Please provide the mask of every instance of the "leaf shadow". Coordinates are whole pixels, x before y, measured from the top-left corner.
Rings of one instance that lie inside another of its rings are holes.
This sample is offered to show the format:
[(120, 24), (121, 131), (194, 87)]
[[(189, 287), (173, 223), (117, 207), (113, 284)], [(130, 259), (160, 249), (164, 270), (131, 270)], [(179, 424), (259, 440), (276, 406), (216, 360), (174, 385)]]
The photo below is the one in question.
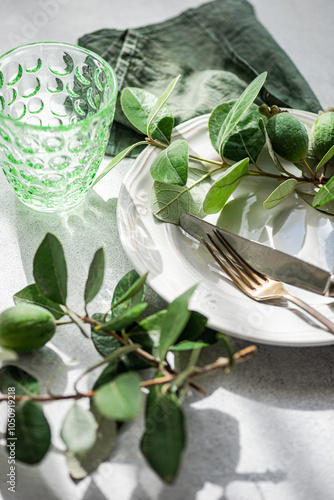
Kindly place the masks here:
[[(94, 254), (94, 248), (103, 245), (114, 250), (121, 246), (117, 234), (116, 210), (117, 198), (111, 198), (105, 202), (95, 191), (91, 190), (83, 203), (72, 209), (63, 212), (45, 213), (36, 211), (21, 204), (19, 200), (16, 200), (14, 225), (16, 229), (24, 268), (29, 281), (33, 280), (32, 271), (32, 264), (34, 255), (39, 245), (47, 232), (55, 234), (64, 247), (65, 253), (74, 264), (76, 263), (74, 271), (87, 271)], [(84, 273), (80, 278), (85, 280), (88, 275)], [(70, 259), (74, 255), (76, 259)]]
[[(92, 311), (94, 306), (99, 307), (99, 311), (103, 312), (109, 308), (113, 289), (119, 279), (131, 269), (131, 264), (124, 253), (118, 236), (116, 216), (117, 198), (112, 198), (105, 201), (94, 191), (90, 191), (83, 203), (77, 207), (68, 211), (60, 213), (43, 213), (27, 208), (17, 200), (15, 208), (15, 220), (13, 225), (16, 229), (22, 264), (26, 278), (27, 284), (34, 283), (33, 270), (33, 259), (36, 251), (47, 232), (55, 234), (63, 246), (67, 263), (68, 279), (68, 305), (79, 305), (78, 313), (83, 313), (84, 297), (84, 289), (90, 264), (97, 249), (103, 246), (106, 252), (106, 271), (103, 285), (99, 293), (89, 306)], [(57, 331), (52, 341), (59, 350), (72, 357), (74, 353), (82, 353), (82, 334), (76, 332), (65, 338), (66, 332), (70, 332), (71, 326), (61, 326)]]
[(269, 210), (263, 209), (263, 202), (277, 184), (265, 178), (261, 184), (256, 185), (256, 179), (246, 181), (239, 186), (235, 192), (234, 198), (227, 203), (219, 215), (216, 224), (221, 227), (232, 232), (274, 247), (289, 254), (296, 255), (309, 262), (332, 271), (334, 267), (334, 248), (333, 244), (334, 234), (334, 222), (327, 214), (323, 214), (311, 207), (295, 194), (291, 195), (280, 204)]
[(84, 495), (81, 500), (108, 500), (108, 499), (101, 490), (97, 483), (92, 479)]
[[(4, 500), (10, 500), (14, 498), (17, 500), (31, 500), (39, 498), (44, 498), (50, 500), (59, 500), (59, 492), (53, 490), (52, 486), (47, 481), (48, 476), (45, 477), (41, 472), (41, 465), (34, 466), (30, 466), (17, 461), (15, 465), (15, 492), (8, 490), (9, 484), (6, 483), (7, 480), (6, 475), (9, 471), (9, 466), (7, 460), (7, 455), (4, 451), (0, 451), (0, 469), (3, 473), (3, 478), (0, 484), (0, 498)], [(25, 479), (27, 476), (29, 480)]]
[[(44, 347), (34, 352), (20, 355), (18, 361), (5, 363), (2, 366), (14, 365), (24, 370), (38, 380), (39, 384), (39, 394), (46, 394), (46, 386), (49, 382), (49, 378), (59, 370), (63, 366), (63, 362), (60, 356), (52, 348), (52, 346), (44, 346)], [(63, 392), (67, 385), (68, 378), (67, 373), (62, 373), (57, 379), (56, 384), (52, 387), (59, 393)], [(22, 383), (24, 386), (24, 374), (22, 374)]]
[[(279, 248), (291, 253), (296, 253), (303, 247), (305, 238), (307, 217), (303, 213), (303, 206), (298, 200), (291, 197), (279, 205), (269, 210), (264, 209), (263, 203), (272, 189), (276, 186), (273, 182), (267, 180), (260, 189), (256, 190), (256, 186), (250, 187), (247, 184), (247, 190), (241, 185), (236, 192), (236, 196), (227, 203), (220, 214), (217, 221), (217, 225), (232, 232), (258, 241), (263, 243), (267, 243), (272, 239), (280, 238), (281, 231), (288, 233), (290, 225), (294, 227), (294, 239), (289, 238), (289, 244), (293, 244), (295, 248)], [(298, 219), (298, 227), (294, 224)], [(249, 182), (254, 185), (254, 180)]]

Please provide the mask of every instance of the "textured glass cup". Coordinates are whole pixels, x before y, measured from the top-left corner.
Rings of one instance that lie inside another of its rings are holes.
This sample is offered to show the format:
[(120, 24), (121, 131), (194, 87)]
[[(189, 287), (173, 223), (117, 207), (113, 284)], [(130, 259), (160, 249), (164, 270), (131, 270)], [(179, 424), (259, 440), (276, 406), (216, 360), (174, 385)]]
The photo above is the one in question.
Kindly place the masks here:
[(23, 46), (9, 52), (0, 57), (0, 164), (7, 179), (23, 203), (38, 210), (49, 211), (65, 210), (78, 204), (84, 197), (92, 183), (105, 152), (114, 115), (117, 93), (117, 80), (111, 67), (99, 56), (82, 48), (67, 44), (57, 43), (37, 43)]

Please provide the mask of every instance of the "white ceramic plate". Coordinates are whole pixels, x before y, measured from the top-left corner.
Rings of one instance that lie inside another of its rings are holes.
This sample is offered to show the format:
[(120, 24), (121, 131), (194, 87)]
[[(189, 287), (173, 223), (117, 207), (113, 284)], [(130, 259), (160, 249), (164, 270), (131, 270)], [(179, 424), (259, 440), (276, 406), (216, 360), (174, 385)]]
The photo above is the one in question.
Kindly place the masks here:
[[(153, 181), (150, 174), (150, 166), (160, 150), (149, 146), (140, 154), (124, 179), (119, 196), (117, 213), (119, 233), (123, 247), (135, 268), (141, 274), (149, 270), (148, 283), (161, 297), (170, 302), (193, 285), (198, 284), (190, 302), (190, 308), (207, 316), (209, 325), (215, 329), (254, 342), (290, 346), (326, 345), (334, 343), (334, 336), (327, 332), (312, 319), (292, 305), (277, 305), (257, 303), (240, 292), (222, 273), (205, 248), (181, 230), (179, 226), (158, 221), (151, 213), (149, 199)], [(262, 203), (277, 185), (276, 181), (261, 178), (245, 180), (241, 183), (219, 217), (219, 225), (231, 231), (294, 255), (328, 270), (334, 269), (334, 218), (317, 212), (296, 196), (291, 195), (278, 206), (270, 210), (264, 210)], [(188, 141), (192, 154), (209, 159), (219, 159), (210, 142), (207, 128), (208, 114), (186, 122), (175, 128), (173, 139), (182, 137)], [(334, 321), (334, 300), (286, 285), (287, 289), (317, 308)], [(317, 115), (298, 110), (296, 114), (310, 127)], [(259, 165), (271, 161), (267, 152), (263, 151), (258, 160)], [(218, 215), (206, 217), (210, 222), (217, 223)]]

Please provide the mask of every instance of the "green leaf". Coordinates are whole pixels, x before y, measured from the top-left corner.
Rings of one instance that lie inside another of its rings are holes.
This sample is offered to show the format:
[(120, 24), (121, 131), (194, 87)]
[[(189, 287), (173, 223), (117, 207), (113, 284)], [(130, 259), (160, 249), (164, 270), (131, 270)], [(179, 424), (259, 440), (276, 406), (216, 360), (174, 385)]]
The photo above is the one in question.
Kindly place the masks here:
[(290, 194), (291, 194), (299, 183), (296, 179), (290, 178), (280, 184), (268, 197), (263, 203), (263, 207), (266, 209), (270, 209), (274, 207), (284, 200)]
[(120, 421), (124, 421), (134, 419), (138, 414), (142, 405), (143, 399), (143, 395), (140, 386), (140, 379), (136, 373), (125, 373), (117, 376), (114, 380), (98, 389), (93, 399), (98, 411), (107, 418)]
[(148, 462), (158, 475), (167, 483), (173, 483), (176, 478), (181, 465), (182, 457), (186, 444), (186, 440), (185, 421), (182, 409), (179, 402), (173, 394), (157, 394), (157, 388), (151, 388), (149, 397), (147, 402), (146, 417), (146, 428), (141, 443), (141, 450)]
[(334, 153), (334, 144), (327, 152), (320, 161), (317, 166), (315, 170), (315, 172), (318, 172), (321, 167), (323, 166), (333, 157)]
[[(110, 356), (122, 347), (122, 344), (115, 338), (106, 332), (92, 328), (91, 334), (94, 345), (97, 351), (105, 358)], [(121, 352), (120, 359), (115, 359), (114, 365), (115, 373), (132, 370), (139, 370), (147, 368), (149, 366), (147, 362), (135, 354)], [(149, 335), (140, 333), (138, 334), (131, 334), (132, 341), (137, 343), (142, 348), (149, 353), (152, 353), (153, 347), (153, 341)], [(93, 319), (100, 320), (103, 315), (93, 315)], [(109, 370), (112, 371), (114, 367), (110, 366)], [(106, 368), (106, 374), (108, 371)]]
[[(158, 98), (153, 94), (142, 89), (134, 87), (125, 87), (121, 94), (121, 106), (125, 115), (132, 125), (144, 134), (147, 133), (148, 120), (151, 112), (158, 101)], [(174, 123), (174, 118), (166, 104), (158, 113), (155, 117), (150, 127), (150, 136), (155, 139), (169, 143)]]
[(118, 375), (129, 371), (128, 368), (122, 360), (123, 359), (117, 358), (119, 359), (114, 360), (107, 365), (96, 380), (93, 386), (93, 390), (95, 391), (102, 386), (106, 384), (112, 380)]
[(48, 299), (41, 293), (36, 283), (29, 285), (14, 295), (13, 298), (16, 305), (24, 303), (39, 305), (45, 308), (51, 312), (55, 318), (55, 319), (59, 319), (64, 316), (65, 313), (59, 304)]
[[(138, 356), (137, 354), (133, 353), (122, 357), (123, 361), (129, 370), (140, 370), (150, 368), (152, 364)], [(131, 333), (131, 340), (137, 344), (139, 344), (141, 348), (150, 354), (153, 352), (154, 343), (150, 335), (146, 334), (138, 333), (140, 334), (135, 334)]]
[(67, 464), (71, 477), (76, 480), (82, 479), (92, 472), (104, 461), (108, 460), (111, 452), (115, 445), (117, 436), (117, 424), (114, 420), (107, 419), (100, 414), (93, 405), (91, 409), (94, 415), (98, 426), (97, 429), (97, 438), (92, 448), (83, 456), (79, 456), (68, 450), (66, 451)]
[[(299, 189), (296, 188), (296, 191), (301, 198), (309, 205), (312, 206), (316, 192), (311, 192), (303, 191)], [(334, 215), (334, 201), (332, 201), (320, 207), (316, 208), (319, 212), (326, 213), (330, 215)]]
[(152, 178), (160, 182), (174, 184), (182, 186), (186, 185), (188, 174), (189, 150), (188, 143), (184, 140), (180, 139), (173, 142), (165, 149), (159, 153), (159, 154), (154, 160), (151, 166), (150, 170)]
[(219, 150), (222, 154), (222, 147), (224, 143), (228, 136), (232, 134), (240, 121), (245, 115), (248, 110), (253, 103), (262, 87), (265, 81), (267, 76), (267, 72), (264, 72), (256, 77), (245, 90), (236, 102), (232, 108), (229, 112), (219, 132), (218, 139)]
[(189, 168), (187, 186), (180, 186), (172, 184), (163, 183), (155, 181), (151, 190), (150, 203), (152, 212), (155, 217), (163, 221), (178, 224), (182, 213), (187, 212), (202, 218), (206, 215), (203, 209), (203, 201), (211, 185), (211, 178), (210, 173), (203, 171), (199, 169)]
[[(312, 192), (307, 191), (303, 191), (300, 189), (296, 188), (296, 193), (309, 205), (313, 208), (312, 205), (314, 198), (316, 194), (316, 191)], [(330, 215), (334, 215), (334, 200), (327, 203), (321, 207), (316, 208), (319, 212), (325, 213)]]
[(222, 333), (217, 333), (216, 337), (219, 342), (223, 347), (229, 360), (230, 367), (234, 366), (234, 351), (235, 353), (234, 345), (230, 337)]
[[(77, 380), (75, 385), (76, 387), (82, 378), (89, 373), (93, 371), (104, 364), (108, 363), (112, 365), (117, 366), (118, 361), (129, 353), (136, 351), (141, 345), (132, 343), (124, 345), (119, 342), (119, 346), (114, 349), (112, 349), (110, 353), (103, 359), (86, 369), (80, 376)], [(101, 385), (101, 379), (98, 384)], [(107, 381), (111, 380), (111, 377)], [(104, 374), (103, 379), (106, 374)]]
[(134, 144), (133, 144), (125, 149), (115, 156), (94, 181), (91, 187), (93, 187), (107, 174), (124, 159), (131, 151), (137, 147), (137, 146), (146, 144), (147, 146), (147, 141), (140, 141)]
[(191, 373), (192, 373), (195, 366), (199, 358), (201, 350), (201, 345), (197, 349), (195, 348), (192, 349), (190, 355), (187, 367), (180, 372), (174, 379), (170, 385), (169, 390), (175, 394), (179, 391), (187, 386), (189, 379)]
[(147, 303), (139, 303), (126, 310), (122, 313), (109, 321), (95, 328), (95, 330), (109, 330), (118, 331), (124, 329), (133, 324), (136, 319), (143, 313), (147, 306)]
[[(96, 330), (93, 326), (91, 329), (91, 337), (95, 347), (98, 352), (104, 357), (105, 357), (114, 351), (120, 346), (120, 342), (115, 338), (111, 335), (106, 332), (100, 330)], [(104, 316), (103, 314), (93, 314), (91, 318), (102, 323)], [(106, 318), (110, 320), (110, 317)]]
[[(100, 331), (92, 333), (92, 338), (96, 349), (103, 357), (107, 359), (114, 353), (124, 345), (113, 337), (105, 332)], [(115, 375), (125, 371), (145, 369), (152, 366), (142, 359), (134, 353), (121, 353), (120, 358), (112, 362), (114, 363)], [(151, 338), (147, 335), (137, 335), (139, 336), (132, 335), (131, 338), (137, 344), (129, 344), (132, 346), (134, 345), (143, 349), (149, 353), (152, 353), (153, 345)], [(112, 366), (110, 366), (109, 371), (113, 370)]]
[(191, 314), (189, 320), (178, 339), (178, 342), (183, 342), (181, 341), (189, 340), (193, 341), (198, 339), (202, 335), (206, 329), (207, 317), (196, 311), (191, 311)]
[(163, 309), (143, 319), (136, 325), (132, 331), (137, 332), (135, 331), (139, 331), (139, 332), (143, 330), (149, 333), (160, 333), (162, 324), (165, 316), (167, 312), (165, 309)]
[[(48, 451), (51, 440), (51, 433), (49, 424), (44, 415), (42, 407), (37, 403), (30, 401), (21, 401), (16, 405), (15, 418), (15, 447), (15, 455), (17, 460), (30, 464), (35, 464), (40, 462)], [(7, 432), (7, 444), (11, 443), (10, 429), (8, 427)]]
[(200, 341), (183, 341), (171, 347), (171, 351), (186, 351), (190, 350), (199, 349), (206, 347), (209, 347), (211, 344), (198, 340)]
[(92, 413), (88, 410), (83, 409), (79, 404), (75, 403), (67, 413), (62, 426), (61, 433), (61, 437), (67, 447), (67, 449), (77, 455), (84, 455), (92, 448), (96, 441), (97, 435), (97, 423)]
[(153, 347), (157, 348), (160, 342), (160, 338), (161, 326), (164, 318), (168, 310), (164, 309), (154, 314), (147, 317), (143, 319), (139, 322), (135, 324), (128, 334), (131, 334), (131, 339), (137, 339), (136, 341), (141, 343), (144, 349), (152, 354)]
[(87, 373), (104, 364), (107, 362), (110, 362), (115, 361), (123, 356), (133, 352), (137, 350), (140, 346), (140, 344), (131, 343), (125, 344), (120, 343), (120, 348), (119, 346), (116, 350), (112, 350), (102, 361), (100, 361), (88, 369), (87, 369), (85, 373)]
[(35, 255), (33, 263), (33, 274), (38, 287), (42, 294), (49, 299), (59, 304), (65, 305), (67, 296), (67, 268), (63, 248), (57, 237), (48, 232), (44, 239), (40, 245)]
[(88, 277), (85, 288), (84, 297), (86, 304), (91, 302), (98, 293), (102, 285), (104, 276), (105, 262), (104, 252), (103, 248), (99, 248), (96, 252), (91, 263), (89, 270)]
[[(222, 146), (222, 155), (225, 160), (236, 162), (248, 156), (251, 163), (255, 163), (265, 143), (265, 136), (259, 125), (259, 113), (257, 105), (252, 104), (238, 124), (233, 132), (227, 138)], [(210, 140), (217, 152), (220, 153), (218, 139), (221, 127), (236, 100), (231, 100), (217, 106), (213, 111), (210, 116), (208, 124)]]
[[(159, 111), (163, 108), (174, 89), (181, 75), (178, 75), (167, 87), (163, 93), (157, 100), (155, 104), (151, 110), (147, 120), (147, 135), (150, 136), (151, 134), (151, 126)], [(154, 127), (153, 130), (154, 132)]]
[(122, 278), (117, 284), (114, 290), (111, 307), (112, 307), (112, 316), (115, 317), (119, 315), (126, 310), (139, 303), (143, 300), (145, 293), (145, 285), (148, 273), (143, 274), (145, 275), (139, 276), (135, 270), (132, 270), (122, 277)]
[(6, 365), (0, 369), (0, 391), (3, 393), (8, 393), (8, 387), (15, 387), (15, 395), (27, 395), (38, 394), (39, 390), (39, 384), (36, 378), (32, 376), (23, 369), (13, 365)]
[(216, 339), (217, 333), (217, 331), (210, 328), (206, 328), (200, 338), (203, 342), (209, 343), (211, 345), (217, 343), (217, 337)]
[(163, 320), (161, 327), (160, 343), (158, 351), (161, 360), (163, 361), (170, 347), (170, 346), (174, 344), (182, 332), (190, 317), (191, 313), (188, 309), (188, 302), (196, 287), (194, 286), (170, 303), (167, 309), (167, 312)]
[[(152, 347), (158, 347), (160, 340), (161, 325), (166, 314), (168, 310), (164, 309), (143, 319), (134, 326), (131, 331), (131, 337), (134, 337), (132, 332), (136, 333), (137, 331), (145, 340), (146, 336), (150, 340)], [(143, 344), (143, 340), (139, 341)], [(147, 347), (144, 348), (147, 350)]]
[(312, 206), (314, 208), (322, 207), (324, 205), (334, 200), (334, 176), (327, 181), (327, 182), (324, 186), (320, 188), (318, 192), (316, 194), (313, 201)]
[(219, 212), (223, 207), (240, 182), (249, 175), (249, 158), (246, 158), (233, 165), (223, 172), (220, 178), (212, 185), (205, 198), (203, 206), (204, 209), (207, 214), (213, 214)]

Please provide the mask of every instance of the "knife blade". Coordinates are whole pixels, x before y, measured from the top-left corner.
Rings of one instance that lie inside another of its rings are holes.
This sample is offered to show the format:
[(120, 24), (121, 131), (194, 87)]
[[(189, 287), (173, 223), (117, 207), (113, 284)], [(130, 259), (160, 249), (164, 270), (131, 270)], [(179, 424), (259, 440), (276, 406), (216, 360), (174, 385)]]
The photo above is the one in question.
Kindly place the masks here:
[(203, 238), (209, 242), (208, 235), (214, 236), (214, 231), (219, 230), (233, 248), (252, 266), (257, 270), (271, 277), (291, 285), (325, 296), (334, 296), (334, 275), (327, 271), (311, 264), (296, 257), (253, 240), (247, 239), (218, 227), (190, 214), (185, 213), (180, 216), (180, 225), (183, 230), (199, 241)]

